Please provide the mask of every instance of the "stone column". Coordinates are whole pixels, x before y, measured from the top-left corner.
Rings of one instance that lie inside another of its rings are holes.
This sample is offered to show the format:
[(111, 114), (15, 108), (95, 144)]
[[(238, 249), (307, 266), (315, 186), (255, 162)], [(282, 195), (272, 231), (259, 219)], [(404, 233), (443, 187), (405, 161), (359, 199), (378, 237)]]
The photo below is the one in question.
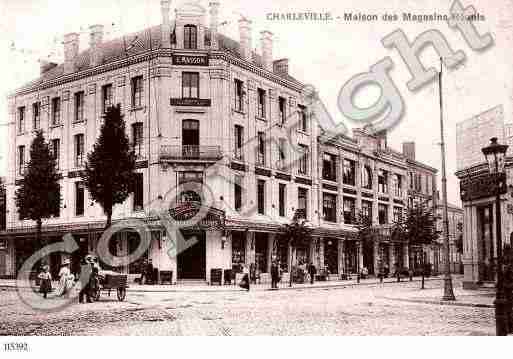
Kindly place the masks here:
[(358, 264), (357, 262), (358, 268), (358, 272), (362, 272), (361, 271), (363, 267), (363, 243), (364, 242), (361, 241), (357, 242), (358, 254), (357, 252), (358, 258)]
[(407, 244), (406, 243), (403, 247), (403, 266), (406, 268), (410, 268), (409, 261), (409, 248)]
[(319, 250), (318, 257), (319, 259), (317, 264), (317, 268), (320, 269), (324, 268), (325, 264), (324, 263), (324, 255), (325, 247), (324, 238), (319, 238)]
[(250, 264), (255, 262), (255, 233), (253, 232), (247, 232), (246, 241), (246, 253), (245, 264), (249, 266)]
[(273, 255), (276, 253), (273, 253), (274, 246), (274, 242), (276, 238), (276, 235), (273, 233), (269, 233), (268, 236), (268, 252), (267, 269), (267, 273), (270, 273), (271, 271), (271, 264), (273, 259)]
[(345, 240), (338, 240), (338, 272), (340, 276), (340, 274), (344, 274), (346, 273), (345, 262)]
[(374, 259), (374, 274), (376, 275), (378, 274), (380, 269), (379, 267), (380, 259), (382, 262), (383, 258), (381, 258), (380, 247), (379, 241), (375, 240), (373, 244), (374, 244), (373, 249)]

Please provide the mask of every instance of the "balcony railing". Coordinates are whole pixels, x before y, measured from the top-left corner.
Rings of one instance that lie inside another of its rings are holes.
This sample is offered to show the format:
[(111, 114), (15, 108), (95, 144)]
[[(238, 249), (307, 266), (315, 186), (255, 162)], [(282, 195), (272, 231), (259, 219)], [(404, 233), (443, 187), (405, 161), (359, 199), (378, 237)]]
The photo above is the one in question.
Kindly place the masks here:
[(216, 161), (222, 159), (222, 154), (220, 146), (200, 146), (186, 145), (184, 146), (161, 146), (160, 151), (160, 159), (163, 160), (180, 161), (184, 160), (209, 161)]

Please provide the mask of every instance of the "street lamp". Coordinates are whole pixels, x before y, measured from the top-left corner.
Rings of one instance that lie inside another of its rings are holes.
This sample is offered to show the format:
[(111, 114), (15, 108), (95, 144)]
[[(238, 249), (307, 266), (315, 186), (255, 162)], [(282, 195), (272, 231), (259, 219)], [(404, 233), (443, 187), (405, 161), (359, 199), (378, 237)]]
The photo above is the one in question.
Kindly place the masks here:
[(497, 177), (498, 181), (496, 189), (496, 216), (497, 264), (497, 278), (495, 306), (496, 332), (497, 336), (506, 336), (508, 331), (508, 321), (506, 308), (507, 302), (505, 295), (503, 284), (502, 253), (501, 215), (500, 201), (501, 189), (504, 174), (505, 160), (505, 156), (508, 146), (506, 145), (501, 145), (497, 143), (497, 138), (493, 137), (489, 146), (482, 149), (484, 155), (489, 168), (490, 175)]

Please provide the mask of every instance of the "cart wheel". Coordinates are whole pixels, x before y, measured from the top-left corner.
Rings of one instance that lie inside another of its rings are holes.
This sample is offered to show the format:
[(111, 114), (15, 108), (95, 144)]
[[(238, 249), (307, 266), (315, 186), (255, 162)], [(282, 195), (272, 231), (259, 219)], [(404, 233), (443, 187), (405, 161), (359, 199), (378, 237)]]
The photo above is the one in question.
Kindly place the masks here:
[(124, 301), (126, 297), (126, 289), (124, 288), (118, 288), (117, 291), (117, 297), (119, 301)]

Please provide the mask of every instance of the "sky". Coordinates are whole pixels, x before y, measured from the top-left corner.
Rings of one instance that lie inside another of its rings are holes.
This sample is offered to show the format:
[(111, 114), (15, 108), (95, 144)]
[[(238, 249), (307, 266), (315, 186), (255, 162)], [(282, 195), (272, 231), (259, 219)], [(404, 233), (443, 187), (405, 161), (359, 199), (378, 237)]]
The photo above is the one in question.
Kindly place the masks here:
[[(415, 141), (418, 160), (441, 170), (438, 83), (434, 82), (415, 92), (409, 91), (406, 85), (410, 78), (408, 69), (397, 52), (382, 45), (381, 39), (397, 29), (402, 29), (410, 41), (426, 30), (436, 29), (441, 32), (454, 50), (464, 50), (467, 59), (463, 65), (453, 70), (444, 69), (443, 91), (449, 203), (460, 204), (458, 179), (453, 175), (456, 170), (456, 123), (472, 117), (492, 107), (503, 104), (506, 122), (511, 122), (512, 104), (513, 0), (461, 0), (463, 6), (473, 5), (486, 19), (475, 24), (480, 34), (490, 33), (494, 39), (494, 46), (483, 52), (474, 52), (467, 44), (459, 32), (453, 30), (444, 22), (427, 22), (383, 21), (380, 16), (385, 13), (401, 15), (408, 12), (418, 14), (448, 14), (453, 0), (389, 0), (385, 2), (366, 0), (315, 1), (297, 0), (267, 0), (251, 1), (221, 0), (220, 22), (226, 22), (219, 30), (238, 40), (238, 20), (242, 15), (252, 20), (253, 47), (259, 48), (260, 31), (269, 30), (274, 33), (274, 58), (290, 58), (290, 73), (301, 81), (315, 86), (332, 117), (337, 121), (342, 121), (350, 128), (361, 126), (344, 117), (337, 106), (338, 95), (343, 85), (356, 74), (369, 71), (370, 66), (389, 56), (395, 64), (390, 74), (404, 100), (406, 110), (400, 123), (389, 133), (388, 145), (400, 151), (403, 141)], [(4, 72), (0, 86), (0, 136), (7, 136), (7, 113), (6, 96), (14, 89), (39, 75), (39, 59), (62, 61), (62, 35), (71, 32), (80, 32), (80, 51), (88, 48), (88, 27), (94, 24), (104, 24), (106, 40), (160, 23), (160, 0), (2, 0), (0, 4), (0, 65)], [(265, 14), (293, 12), (331, 13), (335, 19), (329, 22), (315, 21), (270, 21)], [(348, 12), (379, 14), (380, 20), (368, 22), (346, 22), (335, 18)], [(426, 68), (432, 67), (439, 68), (438, 55), (431, 47), (423, 49), (420, 57)], [(378, 98), (380, 92), (370, 88), (356, 97), (359, 105), (372, 105)], [(6, 174), (7, 141), (0, 141), (0, 176)], [(182, 1), (171, 1), (172, 12)], [(199, 0), (206, 8), (209, 2)]]

